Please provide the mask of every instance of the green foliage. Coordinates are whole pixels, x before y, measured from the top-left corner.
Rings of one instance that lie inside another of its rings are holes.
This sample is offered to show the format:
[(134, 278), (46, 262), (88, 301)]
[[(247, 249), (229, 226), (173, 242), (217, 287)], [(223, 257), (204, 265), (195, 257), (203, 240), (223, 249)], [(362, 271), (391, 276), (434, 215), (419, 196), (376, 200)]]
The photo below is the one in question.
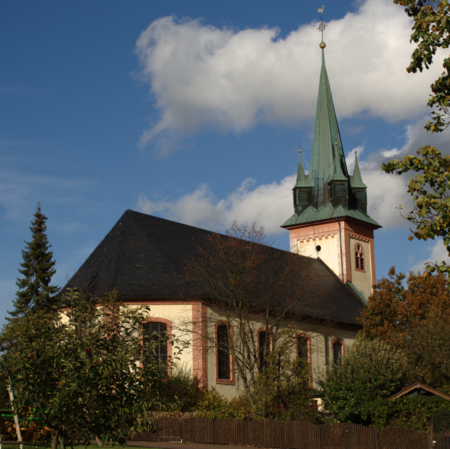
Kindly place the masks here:
[(318, 383), (324, 390), (325, 407), (340, 422), (371, 424), (371, 413), (370, 404), (379, 398), (387, 398), (401, 390), (407, 382), (409, 371), (408, 361), (402, 352), (391, 347), (385, 343), (360, 338), (355, 343), (346, 353), (341, 364), (327, 367), (325, 371), (321, 373), (321, 377)]
[(200, 385), (201, 381), (197, 377), (193, 377), (191, 373), (181, 369), (177, 369), (173, 374), (162, 381), (160, 393), (161, 403), (175, 416), (180, 413), (192, 411), (198, 407), (205, 397), (206, 389)]
[(30, 228), (32, 235), (32, 241), (26, 242), (26, 249), (22, 251), (23, 262), (20, 265), (19, 273), (24, 277), (17, 279), (18, 290), (16, 294), (16, 298), (13, 302), (14, 308), (13, 312), (8, 312), (13, 318), (6, 318), (9, 320), (37, 310), (53, 310), (55, 303), (53, 297), (58, 291), (58, 287), (50, 285), (51, 279), (55, 272), (53, 257), (53, 253), (50, 249), (46, 233), (46, 222), (47, 218), (41, 211), (39, 203)]
[[(408, 191), (413, 198), (414, 209), (405, 217), (417, 227), (412, 236), (420, 240), (434, 239), (438, 237), (442, 237), (445, 246), (450, 255), (450, 238), (449, 234), (450, 228), (450, 155), (442, 156), (440, 152), (432, 146), (423, 146), (417, 153), (419, 157), (408, 155), (403, 157), (401, 161), (395, 159), (386, 164), (383, 164), (382, 169), (387, 173), (394, 173), (398, 175), (411, 171), (417, 173), (409, 180)], [(450, 273), (450, 269), (443, 260), (440, 264), (434, 266), (428, 265), (426, 270), (430, 272)]]
[(147, 362), (143, 366), (140, 361), (149, 359), (145, 346), (141, 344), (140, 325), (148, 315), (148, 309), (123, 307), (115, 290), (101, 298), (94, 298), (90, 301), (81, 300), (79, 293), (70, 291), (61, 298), (61, 305), (67, 306), (65, 312), (49, 313), (39, 309), (34, 313), (18, 317), (6, 325), (1, 337), (1, 345), (5, 353), (0, 361), (0, 373), (3, 377), (3, 386), (10, 382), (18, 393), (13, 405), (20, 413), (31, 406), (36, 407), (36, 414), (44, 425), (53, 431), (53, 448), (61, 436), (68, 445), (77, 440), (87, 443), (96, 437), (106, 441), (113, 441), (123, 444), (134, 432), (152, 429), (152, 420), (148, 416), (149, 411), (160, 409), (159, 393), (165, 371), (159, 364)]
[(276, 419), (281, 421), (296, 420), (308, 420), (312, 422), (320, 422), (320, 416), (316, 409), (313, 397), (313, 391), (310, 381), (310, 366), (307, 360), (297, 358), (291, 359), (283, 349), (281, 353), (274, 351), (268, 356), (268, 364), (264, 370), (260, 372), (255, 383), (253, 392), (254, 416), (260, 418)]
[(448, 408), (440, 408), (434, 411), (433, 420), (433, 431), (437, 433), (442, 432), (450, 432), (450, 407)]
[(433, 417), (437, 411), (443, 409), (450, 410), (450, 401), (437, 397), (432, 397), (419, 396), (415, 397), (405, 397), (393, 400), (387, 399), (378, 399), (372, 402), (369, 407), (371, 418), (371, 423), (375, 428), (396, 427), (403, 427), (429, 433), (432, 429), (433, 425)]
[[(447, 0), (432, 1), (428, 0), (394, 0), (394, 3), (405, 6), (405, 11), (414, 21), (411, 38), (417, 45), (412, 55), (412, 61), (406, 71), (410, 73), (422, 72), (424, 66), (427, 70), (432, 63), (438, 48), (448, 49), (450, 45), (450, 6)], [(440, 132), (449, 126), (450, 86), (450, 58), (446, 57), (443, 62), (444, 71), (441, 75), (431, 86), (432, 94), (428, 102), (428, 106), (436, 109), (431, 112), (431, 119), (424, 128), (430, 132)]]
[(251, 406), (246, 401), (237, 399), (229, 400), (222, 395), (221, 395), (214, 387), (206, 392), (202, 400), (198, 405), (196, 411), (197, 416), (210, 419), (232, 418), (245, 419), (251, 417)]

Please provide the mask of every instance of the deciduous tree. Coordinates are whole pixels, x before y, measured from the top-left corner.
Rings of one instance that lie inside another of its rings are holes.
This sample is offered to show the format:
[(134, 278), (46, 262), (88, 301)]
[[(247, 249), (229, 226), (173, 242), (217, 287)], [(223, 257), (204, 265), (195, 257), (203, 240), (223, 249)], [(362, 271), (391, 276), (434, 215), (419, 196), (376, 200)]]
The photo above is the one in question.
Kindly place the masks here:
[(371, 413), (370, 406), (377, 398), (387, 398), (399, 391), (406, 385), (409, 375), (409, 362), (403, 352), (382, 341), (376, 341), (360, 338), (355, 343), (344, 355), (340, 364), (327, 367), (319, 383), (323, 389), (326, 410), (333, 414), (334, 418), (341, 422), (347, 422), (365, 424), (371, 424)]
[(76, 291), (68, 291), (61, 299), (60, 306), (66, 307), (63, 311), (50, 313), (39, 308), (36, 312), (19, 317), (7, 324), (1, 336), (3, 352), (0, 365), (4, 383), (10, 383), (17, 392), (14, 405), (17, 410), (32, 406), (41, 423), (53, 431), (52, 449), (56, 449), (59, 440), (70, 446), (75, 440), (87, 444), (96, 437), (106, 441), (124, 443), (135, 432), (149, 429), (153, 425), (149, 412), (159, 409), (159, 391), (165, 372), (158, 363), (150, 363), (145, 350), (151, 351), (148, 345), (142, 345), (140, 325), (149, 314), (145, 307), (133, 308), (125, 307), (117, 300), (118, 292), (111, 292), (103, 298), (94, 298), (90, 301), (82, 300)]
[[(211, 350), (220, 352), (228, 371), (235, 375), (237, 384), (250, 400), (251, 405), (255, 408), (254, 387), (259, 375), (267, 365), (269, 353), (282, 347), (294, 357), (296, 349), (296, 334), (300, 329), (294, 325), (289, 333), (287, 323), (296, 320), (297, 326), (301, 326), (303, 331), (311, 330), (311, 310), (314, 306), (311, 299), (314, 295), (308, 290), (310, 283), (302, 282), (308, 274), (305, 259), (297, 254), (275, 250), (269, 245), (273, 242), (265, 235), (263, 228), (234, 222), (225, 235), (215, 234), (209, 236), (206, 244), (199, 248), (198, 253), (190, 260), (185, 268), (186, 279), (192, 287), (192, 295), (196, 295), (209, 309), (208, 316), (198, 317), (197, 322), (187, 321), (180, 329), (189, 332), (194, 327), (201, 330), (197, 334)], [(217, 324), (226, 327), (222, 337), (218, 339)]]
[[(424, 68), (428, 69), (432, 63), (438, 48), (448, 49), (450, 45), (450, 5), (448, 0), (394, 0), (394, 3), (405, 6), (405, 13), (414, 20), (411, 37), (411, 41), (417, 44), (412, 56), (412, 60), (407, 70), (410, 73), (422, 72)], [(431, 119), (424, 128), (432, 132), (440, 132), (447, 128), (450, 122), (449, 110), (450, 104), (450, 58), (446, 57), (443, 62), (443, 73), (431, 86), (432, 94), (428, 102), (428, 106), (434, 109), (431, 113)]]
[(364, 307), (361, 316), (361, 322), (364, 327), (363, 334), (370, 339), (382, 340), (403, 351), (410, 358), (415, 380), (424, 382), (436, 388), (450, 388), (450, 337), (447, 330), (450, 325), (449, 313), (450, 309), (450, 296), (448, 279), (444, 276), (428, 274), (424, 276), (411, 272), (404, 286), (405, 275), (401, 273), (397, 274), (392, 266), (388, 278), (383, 278), (375, 285), (373, 294), (369, 299), (368, 305)]

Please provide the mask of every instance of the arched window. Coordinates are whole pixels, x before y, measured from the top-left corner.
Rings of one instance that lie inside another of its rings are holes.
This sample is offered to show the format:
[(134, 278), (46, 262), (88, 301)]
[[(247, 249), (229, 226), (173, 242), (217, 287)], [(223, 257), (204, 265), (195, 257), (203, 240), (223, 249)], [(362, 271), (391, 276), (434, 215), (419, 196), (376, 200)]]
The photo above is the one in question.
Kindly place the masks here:
[(266, 367), (268, 362), (267, 361), (267, 357), (270, 351), (270, 342), (268, 337), (268, 333), (264, 330), (263, 330), (258, 333), (259, 356), (259, 361), (260, 369), (262, 369)]
[(309, 337), (303, 334), (301, 334), (297, 336), (297, 355), (298, 357), (304, 359), (307, 363), (309, 360), (309, 354), (310, 346)]
[(340, 365), (341, 363), (343, 352), (343, 346), (344, 348), (342, 341), (336, 339), (332, 341), (332, 346), (333, 364), (336, 365)]
[(363, 248), (361, 244), (356, 244), (355, 249), (355, 266), (356, 270), (365, 272), (365, 263), (364, 252)]
[(167, 324), (162, 322), (150, 321), (143, 324), (143, 343), (146, 348), (146, 363), (158, 362), (161, 365), (166, 365), (168, 360), (168, 355), (167, 338), (168, 334), (167, 329)]
[(217, 325), (216, 331), (217, 353), (217, 380), (231, 380), (231, 358), (229, 350), (229, 338), (227, 326), (225, 324)]

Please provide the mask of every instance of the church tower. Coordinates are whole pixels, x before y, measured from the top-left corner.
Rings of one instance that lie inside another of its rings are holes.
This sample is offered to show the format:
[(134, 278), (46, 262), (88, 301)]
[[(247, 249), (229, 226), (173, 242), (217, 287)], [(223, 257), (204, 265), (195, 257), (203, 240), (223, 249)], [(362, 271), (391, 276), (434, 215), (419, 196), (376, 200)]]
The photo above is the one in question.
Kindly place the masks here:
[(316, 113), (310, 172), (307, 176), (303, 169), (301, 150), (296, 183), (293, 188), (294, 215), (281, 226), (289, 230), (291, 251), (310, 257), (320, 257), (341, 279), (359, 292), (365, 299), (372, 294), (372, 285), (376, 283), (375, 270), (374, 239), (373, 231), (381, 226), (367, 214), (367, 187), (363, 182), (355, 151), (355, 167), (352, 177), (348, 173), (326, 68), (324, 52), (325, 44), (322, 40), (320, 45), (322, 53), (322, 63)]

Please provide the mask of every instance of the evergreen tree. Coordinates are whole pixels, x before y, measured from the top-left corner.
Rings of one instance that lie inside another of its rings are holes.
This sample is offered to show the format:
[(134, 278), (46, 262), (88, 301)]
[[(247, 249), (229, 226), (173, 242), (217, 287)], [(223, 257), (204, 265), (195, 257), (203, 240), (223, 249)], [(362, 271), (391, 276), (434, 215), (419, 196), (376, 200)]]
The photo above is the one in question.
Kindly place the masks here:
[(16, 285), (19, 287), (14, 302), (14, 310), (8, 313), (14, 318), (25, 315), (37, 310), (51, 309), (56, 303), (54, 296), (59, 288), (50, 284), (52, 276), (57, 272), (54, 267), (53, 252), (50, 250), (51, 246), (48, 242), (46, 231), (46, 222), (47, 218), (41, 211), (39, 202), (37, 209), (34, 215), (34, 219), (31, 223), (30, 229), (32, 233), (32, 240), (26, 243), (25, 250), (22, 250), (23, 261), (20, 265), (19, 272), (23, 277), (17, 279)]

